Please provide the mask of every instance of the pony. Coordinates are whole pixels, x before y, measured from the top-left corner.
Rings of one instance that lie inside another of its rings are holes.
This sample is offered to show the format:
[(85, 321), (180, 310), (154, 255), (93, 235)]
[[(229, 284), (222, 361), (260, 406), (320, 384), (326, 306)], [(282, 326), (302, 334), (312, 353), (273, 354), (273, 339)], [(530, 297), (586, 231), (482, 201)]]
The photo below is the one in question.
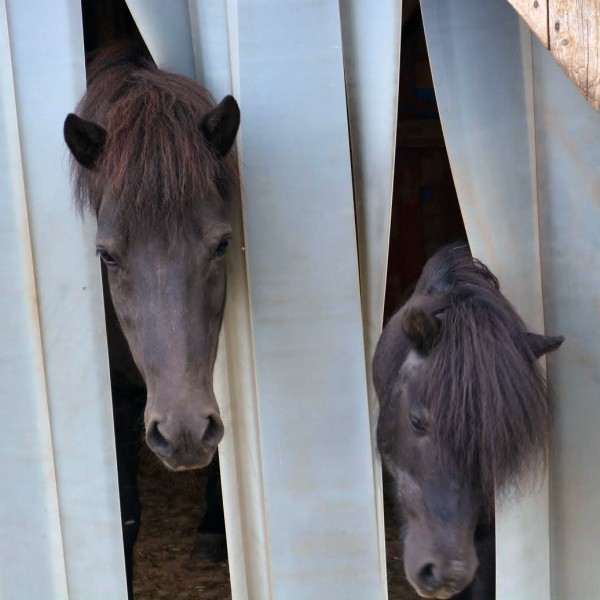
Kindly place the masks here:
[[(143, 429), (147, 445), (169, 470), (201, 468), (210, 463), (224, 432), (212, 380), (226, 295), (225, 255), (233, 237), (228, 213), (239, 192), (237, 164), (232, 148), (240, 121), (239, 107), (231, 95), (216, 104), (205, 89), (191, 79), (158, 69), (145, 51), (129, 43), (117, 43), (97, 51), (88, 63), (87, 90), (75, 110), (64, 121), (64, 138), (72, 156), (72, 175), (75, 199), (81, 213), (91, 211), (97, 220), (96, 249), (102, 265), (125, 549), (130, 598), (133, 545), (139, 528), (140, 505), (137, 495), (137, 459), (135, 451), (139, 430)], [(137, 427), (143, 413), (143, 427)]]
[(530, 485), (546, 460), (552, 431), (552, 407), (543, 373), (536, 359), (562, 345), (563, 337), (532, 334), (507, 299), (501, 293), (497, 279), (484, 264), (473, 258), (467, 244), (455, 243), (440, 250), (428, 260), (409, 300), (386, 324), (377, 346), (372, 365), (374, 383), (380, 406), (377, 433), (378, 446), (402, 523), (405, 573), (409, 582), (422, 598), (488, 600), (495, 598), (495, 555), (494, 496), (518, 492), (526, 481)]

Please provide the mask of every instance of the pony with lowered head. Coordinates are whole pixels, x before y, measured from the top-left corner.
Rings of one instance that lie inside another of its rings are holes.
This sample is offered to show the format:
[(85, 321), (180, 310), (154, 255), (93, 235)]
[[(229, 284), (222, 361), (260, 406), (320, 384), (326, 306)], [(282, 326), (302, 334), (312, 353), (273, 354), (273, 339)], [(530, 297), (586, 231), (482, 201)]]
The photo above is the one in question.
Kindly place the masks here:
[(498, 281), (485, 265), (473, 258), (465, 243), (444, 247), (427, 262), (410, 300), (389, 320), (378, 343), (373, 363), (373, 377), (381, 408), (377, 434), (380, 453), (390, 480), (402, 523), (405, 571), (409, 581), (422, 598), (489, 600), (495, 598), (495, 568), (494, 495), (521, 488), (545, 464), (551, 435), (552, 411), (545, 380), (536, 359), (560, 346), (564, 338), (532, 334), (499, 289)]
[[(81, 212), (90, 209), (97, 219), (96, 246), (103, 268), (113, 398), (129, 396), (132, 389), (147, 395), (144, 412), (145, 442), (168, 469), (177, 470), (204, 467), (210, 463), (224, 432), (212, 380), (226, 293), (225, 255), (232, 236), (228, 213), (239, 187), (236, 159), (231, 151), (241, 118), (236, 101), (228, 95), (217, 106), (203, 87), (188, 78), (158, 69), (146, 53), (129, 44), (115, 44), (99, 51), (88, 64), (88, 87), (75, 112), (65, 118), (64, 138), (72, 154), (74, 192)], [(128, 486), (134, 489), (135, 512), (139, 512), (134, 468)], [(118, 448), (121, 429), (116, 426)], [(132, 438), (131, 430), (122, 435)]]

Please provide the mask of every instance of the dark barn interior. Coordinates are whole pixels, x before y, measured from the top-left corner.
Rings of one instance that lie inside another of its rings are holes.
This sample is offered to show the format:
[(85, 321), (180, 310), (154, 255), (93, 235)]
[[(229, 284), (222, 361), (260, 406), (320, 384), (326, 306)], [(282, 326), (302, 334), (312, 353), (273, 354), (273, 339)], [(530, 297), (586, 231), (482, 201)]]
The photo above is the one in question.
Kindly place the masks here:
[[(416, 281), (427, 258), (446, 243), (466, 236), (448, 159), (434, 93), (420, 11), (416, 0), (404, 2), (395, 172), (385, 311), (386, 320), (397, 310)], [(204, 598), (212, 600), (223, 600), (231, 597), (227, 562), (213, 563), (195, 560), (190, 556), (198, 524), (204, 510), (206, 473), (201, 471), (178, 473), (168, 472), (143, 444), (140, 457), (139, 484), (143, 509), (140, 534), (135, 548), (134, 593), (137, 600)], [(110, 41), (125, 38), (143, 41), (123, 0), (82, 0), (85, 49), (89, 52)], [(405, 600), (418, 598), (404, 578), (399, 539), (399, 528), (391, 503), (385, 501), (388, 577), (390, 598)]]
[(401, 301), (416, 282), (427, 259), (443, 245), (466, 236), (446, 149), (436, 102), (420, 10), (417, 3), (405, 2), (404, 7), (400, 75), (398, 117), (393, 200), (384, 321), (397, 309)]

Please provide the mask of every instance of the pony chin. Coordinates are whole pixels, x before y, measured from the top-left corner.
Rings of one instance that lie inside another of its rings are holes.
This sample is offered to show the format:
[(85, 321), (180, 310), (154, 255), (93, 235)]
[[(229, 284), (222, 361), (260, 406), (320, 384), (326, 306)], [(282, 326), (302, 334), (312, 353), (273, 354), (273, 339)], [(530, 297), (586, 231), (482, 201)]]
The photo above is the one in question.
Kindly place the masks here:
[(191, 465), (182, 465), (174, 468), (169, 466), (168, 464), (163, 461), (163, 464), (170, 470), (176, 472), (187, 471), (204, 468), (208, 466), (212, 460), (212, 456), (208, 462)]
[(179, 472), (195, 470), (204, 468), (208, 466), (212, 461), (215, 453), (213, 451), (209, 456), (207, 453), (206, 459), (199, 462), (187, 464), (182, 464), (173, 466), (167, 462), (167, 459), (157, 455), (162, 464), (170, 471), (175, 472)]

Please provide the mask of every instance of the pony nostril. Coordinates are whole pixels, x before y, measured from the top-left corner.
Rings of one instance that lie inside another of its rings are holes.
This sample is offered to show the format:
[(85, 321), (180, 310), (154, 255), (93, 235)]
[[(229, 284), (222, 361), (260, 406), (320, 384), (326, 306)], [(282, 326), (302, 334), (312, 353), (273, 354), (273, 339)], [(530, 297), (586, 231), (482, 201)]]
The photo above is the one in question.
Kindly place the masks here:
[(422, 585), (428, 588), (433, 588), (437, 587), (438, 583), (437, 570), (433, 563), (428, 563), (420, 569), (418, 576), (420, 581)]
[(216, 447), (221, 440), (223, 435), (224, 429), (221, 419), (217, 416), (212, 415), (207, 417), (208, 424), (203, 435), (201, 442), (204, 447)]
[(152, 421), (146, 431), (146, 440), (149, 447), (156, 453), (165, 456), (171, 455), (172, 449), (171, 445), (161, 432), (160, 430), (158, 421)]

